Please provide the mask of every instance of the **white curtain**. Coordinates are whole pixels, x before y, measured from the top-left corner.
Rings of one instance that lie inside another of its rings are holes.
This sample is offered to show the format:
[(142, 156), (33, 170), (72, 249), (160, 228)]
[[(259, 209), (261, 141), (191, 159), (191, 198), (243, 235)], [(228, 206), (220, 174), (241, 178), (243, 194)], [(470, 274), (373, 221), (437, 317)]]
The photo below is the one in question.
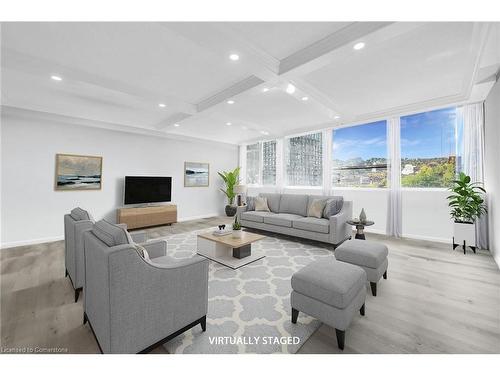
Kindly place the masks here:
[(387, 129), (388, 153), (389, 153), (387, 161), (388, 167), (388, 202), (387, 217), (386, 234), (398, 238), (402, 236), (402, 208), (401, 187), (401, 183), (400, 130), (400, 117), (392, 118), (387, 121)]
[[(463, 172), (471, 177), (471, 181), (484, 184), (484, 103), (475, 103), (462, 106), (458, 110), (458, 119), (459, 123), (463, 128), (463, 146), (461, 152), (461, 167)], [(483, 215), (480, 219), (476, 221), (476, 246), (483, 249), (488, 249), (488, 228), (487, 215)]]

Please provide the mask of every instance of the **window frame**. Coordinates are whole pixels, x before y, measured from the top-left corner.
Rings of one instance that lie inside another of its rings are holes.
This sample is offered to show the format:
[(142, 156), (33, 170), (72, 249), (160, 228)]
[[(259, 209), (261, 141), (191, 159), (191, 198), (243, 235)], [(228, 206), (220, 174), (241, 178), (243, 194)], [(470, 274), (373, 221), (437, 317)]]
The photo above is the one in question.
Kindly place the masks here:
[[(264, 139), (256, 142), (252, 142), (243, 144), (241, 146), (245, 147), (245, 152), (244, 154), (246, 159), (245, 162), (245, 182), (248, 187), (255, 187), (259, 188), (264, 187), (276, 187), (278, 179), (278, 139)], [(263, 152), (264, 154), (263, 144), (267, 142), (275, 142), (276, 146), (275, 165), (276, 173), (275, 180), (275, 184), (263, 184)], [(258, 173), (257, 183), (249, 183), (247, 178), (248, 168), (247, 146), (248, 147), (256, 144), (260, 145), (259, 146)]]

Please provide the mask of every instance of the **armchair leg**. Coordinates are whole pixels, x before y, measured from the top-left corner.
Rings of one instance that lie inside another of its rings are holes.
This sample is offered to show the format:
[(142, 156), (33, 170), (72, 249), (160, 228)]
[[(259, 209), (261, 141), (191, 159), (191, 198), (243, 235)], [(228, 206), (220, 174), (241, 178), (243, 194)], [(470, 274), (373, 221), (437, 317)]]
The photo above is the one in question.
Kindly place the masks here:
[(336, 329), (335, 328), (336, 334), (337, 339), (338, 347), (340, 350), (344, 350), (345, 335), (345, 331)]
[(202, 317), (200, 322), (202, 329), (203, 332), (207, 331), (206, 330), (206, 315)]
[(292, 309), (292, 315), (291, 320), (293, 324), (296, 324), (297, 322), (298, 317), (299, 313), (299, 311), (293, 308)]
[(68, 275), (68, 272), (66, 268), (65, 270), (65, 277), (69, 276)]
[(88, 320), (88, 318), (85, 312), (84, 311), (83, 320), (83, 325), (85, 325)]
[(360, 309), (360, 314), (361, 316), (365, 316), (365, 305), (364, 303)]
[(75, 304), (78, 300), (80, 292), (83, 289), (79, 288), (77, 290), (76, 288), (74, 292), (75, 294)]
[(386, 279), (387, 279), (387, 270), (386, 270), (383, 275), (383, 278)]
[(370, 282), (371, 289), (372, 293), (373, 296), (377, 296), (377, 283), (373, 282)]

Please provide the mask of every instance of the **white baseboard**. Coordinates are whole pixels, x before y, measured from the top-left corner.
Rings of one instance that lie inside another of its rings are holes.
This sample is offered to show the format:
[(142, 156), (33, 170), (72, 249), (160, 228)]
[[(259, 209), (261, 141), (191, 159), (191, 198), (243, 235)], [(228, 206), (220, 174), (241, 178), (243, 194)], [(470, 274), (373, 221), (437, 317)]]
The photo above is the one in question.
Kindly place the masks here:
[[(403, 234), (402, 238), (420, 240), (443, 243), (450, 243), (451, 245), (452, 238), (435, 237), (418, 235), (410, 234)], [(386, 235), (386, 232), (382, 230), (378, 229), (365, 228), (364, 232), (367, 233), (372, 233), (377, 234)]]
[(0, 249), (5, 249), (15, 247), (32, 245), (45, 243), (59, 241), (64, 239), (64, 236), (56, 236), (52, 237), (49, 237), (33, 239), (9, 242), (2, 243), (0, 246)]

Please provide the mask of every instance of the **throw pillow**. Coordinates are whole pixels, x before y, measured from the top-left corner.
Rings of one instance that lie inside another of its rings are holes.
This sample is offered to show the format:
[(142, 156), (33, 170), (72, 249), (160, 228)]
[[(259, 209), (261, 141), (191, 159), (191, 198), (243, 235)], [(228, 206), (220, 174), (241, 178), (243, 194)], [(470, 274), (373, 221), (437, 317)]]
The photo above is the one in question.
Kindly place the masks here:
[(270, 211), (266, 197), (255, 197), (255, 211), (263, 211), (270, 212)]
[(246, 198), (247, 207), (247, 211), (254, 211), (255, 209), (255, 197), (251, 196), (250, 196)]
[(326, 204), (326, 199), (314, 199), (308, 208), (307, 215), (308, 217), (312, 217), (321, 218)]
[(146, 260), (150, 260), (149, 255), (147, 251), (143, 246), (136, 244), (134, 244), (136, 250), (140, 256)]
[(323, 215), (323, 217), (328, 219), (332, 216), (338, 214), (341, 210), (343, 206), (343, 198), (344, 197), (340, 196), (338, 197), (334, 197), (327, 200), (324, 210)]

